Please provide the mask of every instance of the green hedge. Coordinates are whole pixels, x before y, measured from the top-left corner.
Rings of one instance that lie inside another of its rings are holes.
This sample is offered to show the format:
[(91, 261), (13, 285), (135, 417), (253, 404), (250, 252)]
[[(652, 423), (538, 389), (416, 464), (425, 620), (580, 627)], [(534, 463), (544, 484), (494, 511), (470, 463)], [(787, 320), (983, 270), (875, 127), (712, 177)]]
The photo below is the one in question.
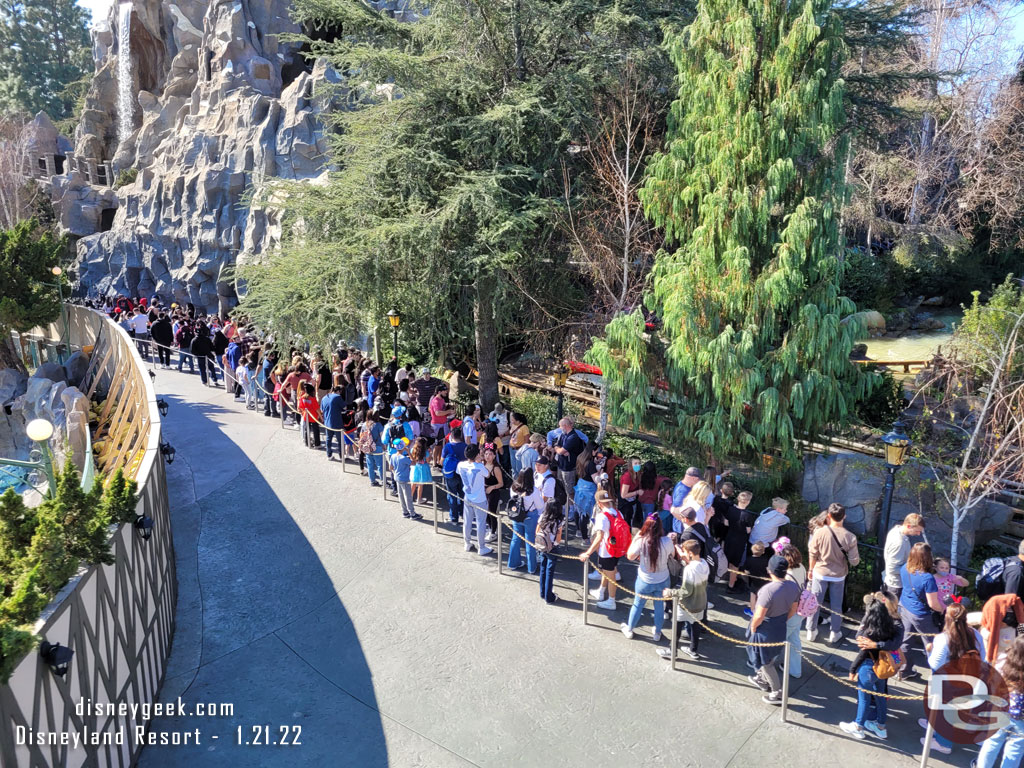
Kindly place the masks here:
[(89, 492), (82, 491), (79, 474), (69, 459), (58, 479), (56, 496), (33, 508), (26, 506), (21, 496), (10, 487), (0, 498), (0, 682), (6, 682), (15, 666), (37, 641), (30, 629), (41, 611), (76, 572), (81, 562), (109, 564), (113, 562), (108, 531), (112, 523), (132, 522), (135, 518), (137, 485), (119, 470), (105, 489), (99, 477)]
[[(557, 427), (557, 399), (540, 393), (526, 393), (519, 396), (512, 397), (507, 403), (508, 408), (525, 416), (531, 432), (537, 432), (543, 435)], [(563, 411), (564, 415), (573, 417), (577, 422), (582, 414), (582, 409), (576, 402), (564, 397)]]

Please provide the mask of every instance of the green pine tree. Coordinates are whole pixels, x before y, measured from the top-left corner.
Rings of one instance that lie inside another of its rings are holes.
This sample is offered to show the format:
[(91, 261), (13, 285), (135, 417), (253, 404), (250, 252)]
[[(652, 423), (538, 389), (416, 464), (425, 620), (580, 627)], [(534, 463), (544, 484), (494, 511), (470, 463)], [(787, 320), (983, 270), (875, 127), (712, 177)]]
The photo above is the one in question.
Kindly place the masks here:
[[(793, 458), (793, 439), (845, 421), (869, 382), (847, 360), (857, 329), (842, 320), (855, 308), (838, 290), (840, 275), (838, 217), (844, 198), (842, 179), (847, 142), (840, 130), (844, 122), (844, 84), (839, 76), (844, 54), (841, 25), (828, 0), (770, 4), (759, 0), (701, 0), (694, 23), (666, 43), (678, 73), (678, 93), (670, 111), (667, 149), (651, 161), (642, 197), (647, 215), (660, 227), (676, 250), (657, 255), (646, 303), (657, 319), (657, 329), (647, 339), (640, 311), (614, 319), (589, 356), (604, 369), (612, 397), (613, 415), (621, 421), (650, 423), (671, 438), (693, 440), (714, 457), (778, 450)], [(652, 392), (667, 385), (668, 414), (648, 407)]]
[(67, 88), (91, 72), (91, 47), (88, 30), (89, 13), (73, 0), (0, 0), (0, 108), (7, 114), (46, 112), (55, 120), (69, 117), (75, 107), (75, 97)]

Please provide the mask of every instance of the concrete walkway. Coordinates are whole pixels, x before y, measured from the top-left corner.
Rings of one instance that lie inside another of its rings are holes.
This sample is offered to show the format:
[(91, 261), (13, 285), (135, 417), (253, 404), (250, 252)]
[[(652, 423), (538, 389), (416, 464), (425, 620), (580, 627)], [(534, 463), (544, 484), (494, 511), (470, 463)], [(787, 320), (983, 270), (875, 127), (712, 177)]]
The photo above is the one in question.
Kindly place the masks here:
[[(617, 630), (629, 607), (622, 599), (614, 616), (591, 609), (589, 627), (582, 623), (578, 567), (563, 566), (557, 607), (541, 602), (535, 577), (519, 574), (499, 577), (494, 559), (464, 552), (460, 536), (446, 526), (435, 536), (428, 507), (424, 522), (410, 522), (366, 480), (302, 446), (297, 433), (234, 402), (223, 390), (203, 387), (196, 376), (157, 369), (156, 391), (171, 403), (164, 433), (178, 453), (168, 471), (180, 591), (176, 634), (161, 701), (182, 700), (186, 715), (155, 718), (150, 729), (174, 739), (199, 729), (199, 745), (147, 746), (140, 763), (144, 768), (226, 766), (556, 766), (742, 766), (788, 764), (861, 766), (915, 766), (919, 751), (921, 702), (892, 702), (888, 742), (851, 740), (836, 729), (839, 721), (853, 719), (856, 706), (847, 689), (808, 668), (793, 686), (789, 725), (747, 680), (742, 649), (718, 638), (704, 638), (702, 663), (681, 662), (675, 674), (656, 656), (646, 613), (634, 640), (628, 642)], [(713, 626), (741, 638), (741, 604), (714, 589)], [(934, 755), (931, 765), (968, 765), (974, 751), (959, 750), (949, 757)], [(198, 717), (195, 705), (233, 705), (230, 715)], [(826, 645), (814, 644), (810, 656), (820, 663), (839, 662)], [(265, 745), (254, 742), (297, 738), (300, 745)]]

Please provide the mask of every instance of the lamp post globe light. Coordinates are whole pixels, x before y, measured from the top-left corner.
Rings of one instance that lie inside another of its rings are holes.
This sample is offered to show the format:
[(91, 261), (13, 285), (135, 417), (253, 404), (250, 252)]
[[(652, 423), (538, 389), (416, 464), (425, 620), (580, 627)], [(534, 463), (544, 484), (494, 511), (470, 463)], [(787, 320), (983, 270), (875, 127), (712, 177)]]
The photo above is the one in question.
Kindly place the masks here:
[(393, 330), (393, 350), (394, 358), (397, 364), (398, 358), (398, 330), (401, 320), (400, 312), (395, 308), (394, 308), (387, 313), (388, 320)]
[(42, 468), (46, 474), (51, 498), (56, 495), (56, 480), (53, 468), (52, 459), (48, 443), (54, 432), (54, 425), (44, 418), (36, 418), (26, 423), (26, 435), (38, 445), (41, 456), (40, 461), (20, 462), (4, 460), (5, 463), (32, 468)]
[[(56, 278), (56, 286), (58, 290), (59, 299), (61, 307), (61, 313), (63, 328), (63, 332), (61, 340), (65, 345), (65, 351), (70, 353), (70, 333), (67, 313), (64, 303), (62, 279), (63, 269), (59, 266), (55, 266), (50, 270), (52, 275)], [(60, 354), (61, 362), (63, 362), (63, 353)]]
[(876, 558), (875, 572), (876, 582), (880, 571), (879, 561), (884, 550), (885, 540), (891, 526), (891, 511), (894, 489), (896, 472), (906, 461), (912, 442), (906, 433), (902, 422), (898, 418), (894, 423), (891, 431), (881, 438), (885, 452), (885, 460), (886, 474), (882, 504), (879, 517), (878, 536), (878, 550), (879, 554)]

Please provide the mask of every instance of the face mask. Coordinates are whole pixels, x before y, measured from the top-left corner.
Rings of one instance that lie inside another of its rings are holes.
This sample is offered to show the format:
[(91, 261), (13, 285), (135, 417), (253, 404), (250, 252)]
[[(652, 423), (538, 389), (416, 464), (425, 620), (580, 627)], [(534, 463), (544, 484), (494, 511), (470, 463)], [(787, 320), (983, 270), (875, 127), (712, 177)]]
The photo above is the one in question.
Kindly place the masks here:
[(642, 465), (640, 464), (634, 464), (632, 465), (633, 471), (638, 472), (641, 470)]

